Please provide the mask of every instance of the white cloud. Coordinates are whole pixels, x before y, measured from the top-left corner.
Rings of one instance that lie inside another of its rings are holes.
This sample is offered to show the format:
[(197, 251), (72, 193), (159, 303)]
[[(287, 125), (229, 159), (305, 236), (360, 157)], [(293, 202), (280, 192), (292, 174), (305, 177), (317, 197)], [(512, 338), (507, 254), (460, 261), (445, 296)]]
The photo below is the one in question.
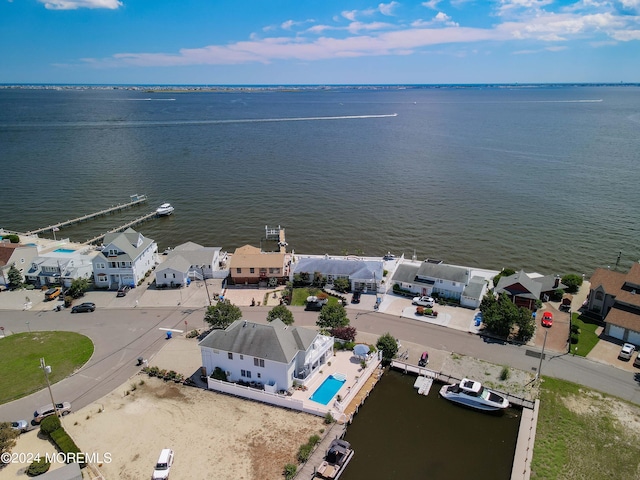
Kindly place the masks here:
[(438, 14), (432, 20), (436, 23), (441, 23), (450, 26), (458, 26), (458, 23), (452, 21), (450, 17), (446, 14), (442, 12), (438, 12)]
[(378, 9), (383, 15), (388, 16), (392, 16), (393, 14), (393, 10), (401, 4), (397, 3), (399, 2), (393, 1), (387, 4), (381, 3), (378, 5)]
[(437, 5), (442, 1), (440, 0), (431, 0), (423, 2), (422, 1), (421, 5), (427, 8), (434, 9), (434, 10), (437, 9)]
[(124, 4), (118, 0), (37, 0), (41, 3), (43, 3), (46, 9), (57, 10), (73, 10), (82, 8), (95, 9), (117, 9)]

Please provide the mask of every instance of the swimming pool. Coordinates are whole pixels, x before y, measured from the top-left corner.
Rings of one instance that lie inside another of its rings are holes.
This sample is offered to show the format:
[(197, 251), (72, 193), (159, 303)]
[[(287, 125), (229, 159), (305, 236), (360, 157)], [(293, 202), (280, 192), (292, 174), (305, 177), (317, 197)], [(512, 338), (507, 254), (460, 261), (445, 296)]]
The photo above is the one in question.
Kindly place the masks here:
[(313, 401), (325, 405), (327, 405), (340, 389), (347, 380), (341, 375), (335, 375), (340, 377), (338, 379), (332, 375), (327, 378), (324, 381), (314, 392), (310, 398)]
[(55, 250), (54, 249), (54, 253), (74, 253), (75, 251), (74, 249), (70, 249), (60, 248)]

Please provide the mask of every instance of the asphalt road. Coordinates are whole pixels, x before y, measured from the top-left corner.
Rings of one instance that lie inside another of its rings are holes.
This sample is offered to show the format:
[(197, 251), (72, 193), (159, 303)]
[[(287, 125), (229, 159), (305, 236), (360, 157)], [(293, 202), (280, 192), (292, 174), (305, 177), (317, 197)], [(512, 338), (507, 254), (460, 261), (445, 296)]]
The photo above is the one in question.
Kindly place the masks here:
[[(95, 344), (94, 355), (87, 364), (72, 376), (54, 385), (52, 389), (56, 401), (70, 401), (76, 410), (96, 401), (122, 384), (138, 371), (137, 357), (152, 359), (166, 341), (166, 333), (159, 328), (185, 329), (185, 320), (189, 329), (203, 327), (204, 309), (168, 308), (99, 309), (92, 313), (70, 314), (68, 310), (59, 312), (0, 311), (0, 323), (7, 331), (18, 332), (45, 330), (60, 330), (73, 331), (89, 336)], [(472, 356), (493, 363), (534, 372), (541, 366), (542, 374), (572, 381), (622, 398), (640, 405), (640, 375), (578, 357), (549, 352), (540, 364), (540, 349), (491, 341), (470, 333), (386, 314), (348, 310), (351, 323), (359, 331), (380, 335), (389, 332), (396, 338), (430, 348)], [(0, 421), (23, 419), (30, 421), (36, 408), (51, 402), (46, 389), (32, 395), (0, 406)], [(318, 312), (306, 312), (300, 307), (291, 307), (298, 326), (314, 326)], [(248, 320), (264, 323), (270, 307), (243, 307), (243, 316)]]

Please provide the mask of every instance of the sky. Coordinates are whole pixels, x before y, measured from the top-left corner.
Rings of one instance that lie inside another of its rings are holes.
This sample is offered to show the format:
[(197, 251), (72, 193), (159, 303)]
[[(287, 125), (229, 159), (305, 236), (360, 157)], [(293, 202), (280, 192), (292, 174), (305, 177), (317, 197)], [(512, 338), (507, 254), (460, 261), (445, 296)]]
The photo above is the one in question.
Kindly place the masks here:
[(621, 82), (640, 82), (640, 0), (465, 0), (391, 1), (384, 3), (366, 0), (0, 0), (0, 83), (107, 84), (288, 85), (299, 84), (429, 84)]

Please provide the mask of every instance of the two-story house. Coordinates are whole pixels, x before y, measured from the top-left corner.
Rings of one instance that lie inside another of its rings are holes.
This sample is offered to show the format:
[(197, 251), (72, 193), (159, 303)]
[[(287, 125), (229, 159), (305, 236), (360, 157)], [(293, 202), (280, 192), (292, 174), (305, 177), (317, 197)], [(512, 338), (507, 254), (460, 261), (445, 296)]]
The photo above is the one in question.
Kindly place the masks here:
[(4, 287), (9, 284), (8, 272), (13, 265), (21, 274), (24, 280), (26, 277), (26, 273), (33, 263), (33, 259), (37, 257), (38, 251), (36, 245), (24, 245), (16, 243), (4, 242), (0, 242), (0, 285)]
[(228, 381), (235, 382), (240, 381), (260, 383), (268, 391), (273, 393), (291, 388), (295, 380), (304, 385), (333, 355), (333, 338), (322, 335), (316, 331), (307, 328), (288, 326), (278, 319), (267, 325), (240, 320), (236, 321), (224, 330), (215, 330), (199, 343), (202, 357), (202, 364), (208, 376), (218, 367), (226, 373)]
[(460, 301), (460, 305), (469, 308), (477, 308), (487, 289), (487, 275), (494, 274), (498, 272), (475, 271), (470, 268), (426, 260), (418, 265), (411, 262), (399, 264), (391, 280), (392, 285), (396, 284), (400, 287), (421, 296), (435, 296)]
[(123, 232), (106, 234), (104, 240), (104, 248), (93, 259), (94, 282), (97, 287), (104, 287), (116, 290), (122, 286), (130, 286), (134, 287), (140, 283), (156, 264), (157, 246), (155, 241), (142, 235), (131, 228)]
[(591, 313), (597, 315), (605, 321), (605, 328), (604, 333), (614, 338), (640, 346), (640, 263), (634, 263), (628, 273), (617, 272), (600, 268), (596, 270), (590, 280), (590, 291), (587, 302), (586, 309)]
[(282, 252), (264, 252), (259, 248), (250, 245), (246, 245), (236, 249), (229, 261), (230, 276), (233, 284), (250, 284), (254, 285), (264, 282), (274, 282), (280, 284), (285, 283), (288, 279), (290, 254)]
[(97, 254), (94, 250), (84, 249), (75, 249), (69, 248), (62, 251), (54, 251), (46, 253), (41, 253), (33, 259), (29, 268), (25, 273), (25, 280), (30, 283), (38, 287), (49, 285), (61, 285), (68, 288), (75, 279), (88, 279), (92, 277), (93, 273), (93, 260)]

